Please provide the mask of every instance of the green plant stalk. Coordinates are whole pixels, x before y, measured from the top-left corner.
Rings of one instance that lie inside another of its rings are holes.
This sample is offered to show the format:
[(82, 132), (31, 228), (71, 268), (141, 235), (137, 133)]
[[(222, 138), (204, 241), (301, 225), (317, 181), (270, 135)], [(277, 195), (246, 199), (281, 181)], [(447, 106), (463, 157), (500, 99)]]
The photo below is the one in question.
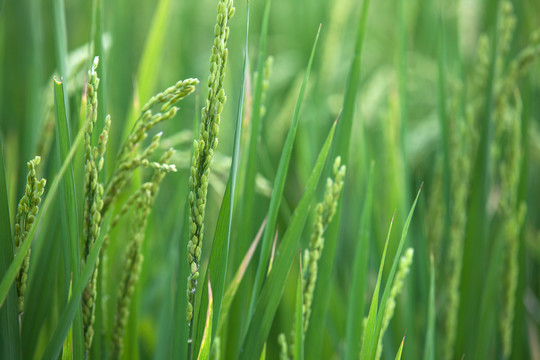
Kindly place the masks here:
[[(67, 243), (62, 246), (65, 260), (67, 267), (66, 275), (68, 276), (67, 283), (70, 284), (77, 281), (79, 274), (79, 258), (80, 260), (77, 206), (75, 191), (75, 185), (73, 171), (73, 167), (70, 161), (70, 168), (68, 173), (64, 176), (63, 183), (63, 201), (61, 204), (62, 211), (64, 215), (62, 223), (67, 230), (69, 237)], [(67, 116), (65, 104), (64, 84), (54, 79), (55, 109), (57, 139), (59, 159), (61, 164), (65, 160), (71, 146), (69, 132), (69, 122)], [(82, 359), (83, 350), (82, 331), (82, 315), (79, 308), (74, 320), (72, 333), (73, 339), (73, 353), (74, 359), (78, 360)]]
[(273, 318), (278, 306), (284, 290), (286, 280), (297, 250), (299, 239), (305, 223), (308, 213), (308, 209), (316, 187), (322, 173), (323, 167), (328, 155), (336, 127), (336, 123), (334, 123), (317, 159), (315, 166), (306, 186), (303, 196), (294, 212), (289, 225), (277, 250), (272, 269), (263, 287), (255, 307), (254, 315), (251, 319), (244, 341), (244, 349), (239, 356), (240, 359), (251, 359), (258, 358), (263, 348), (269, 333)]
[(359, 233), (359, 240), (355, 252), (353, 268), (352, 286), (348, 302), (345, 355), (344, 359), (348, 360), (357, 359), (361, 349), (362, 337), (363, 320), (368, 263), (369, 245), (371, 234), (371, 224), (373, 195), (374, 169), (374, 163), (372, 162), (370, 168), (369, 178), (365, 194), (366, 196), (363, 207)]
[[(226, 45), (229, 34), (228, 22), (234, 13), (233, 0), (221, 0), (218, 5), (218, 14), (215, 29), (215, 36), (210, 63), (210, 75), (208, 81), (208, 96), (202, 112), (202, 118), (199, 139), (194, 141), (194, 152), (189, 180), (189, 187), (190, 191), (189, 198), (190, 209), (189, 214), (189, 238), (187, 246), (188, 254), (187, 258), (190, 269), (190, 274), (187, 280), (187, 292), (188, 304), (186, 312), (187, 321), (190, 325), (190, 335), (193, 330), (193, 322), (195, 307), (195, 300), (204, 232), (204, 223), (210, 166), (218, 144), (218, 136), (221, 113), (226, 100), (224, 85), (225, 70), (228, 56)], [(188, 341), (188, 357), (191, 358), (192, 342), (192, 335)]]
[(27, 241), (24, 242), (19, 252), (10, 264), (5, 274), (0, 283), (0, 308), (6, 299), (7, 295), (12, 284), (15, 279), (17, 273), (21, 266), (33, 240), (37, 228), (36, 224), (38, 224), (42, 216), (46, 213), (49, 208), (54, 196), (58, 189), (61, 180), (69, 165), (72, 158), (83, 139), (86, 126), (80, 129), (65, 160), (53, 181), (45, 199), (43, 203), (42, 210), (38, 213), (34, 222), (27, 236)]
[[(249, 2), (247, 0), (245, 41), (244, 52), (242, 82), (238, 103), (234, 137), (233, 151), (227, 184), (220, 211), (211, 250), (209, 264), (206, 271), (204, 283), (213, 283), (213, 301), (214, 305), (213, 309), (214, 319), (211, 333), (208, 335), (211, 343), (215, 337), (220, 325), (220, 317), (222, 301), (224, 294), (229, 253), (234, 204), (237, 183), (238, 163), (240, 152), (240, 147), (244, 102), (246, 74), (248, 70), (247, 66), (248, 62)], [(197, 335), (195, 339), (195, 349), (202, 348), (203, 327), (202, 329), (203, 314), (201, 310), (205, 308), (208, 301), (210, 287), (203, 287), (201, 301), (199, 308), (199, 323), (197, 326)]]
[(435, 360), (435, 333), (436, 317), (435, 310), (436, 312), (435, 303), (435, 273), (434, 258), (432, 253), (430, 256), (430, 283), (428, 305), (426, 339), (425, 337), (424, 352), (424, 360)]
[[(312, 314), (313, 322), (306, 335), (306, 359), (316, 359), (320, 357), (323, 337), (326, 321), (326, 317), (329, 300), (329, 292), (333, 269), (342, 212), (342, 197), (338, 203), (335, 219), (328, 228), (325, 249), (322, 254), (319, 267), (318, 284), (313, 297)], [(349, 151), (355, 111), (355, 104), (360, 85), (360, 77), (362, 61), (362, 52), (370, 0), (365, 0), (362, 5), (360, 20), (358, 24), (354, 54), (349, 72), (341, 116), (341, 120), (336, 130), (336, 140), (332, 150), (332, 157), (340, 156), (344, 165), (349, 164)], [(343, 191), (346, 197), (349, 191), (347, 185)], [(362, 164), (366, 163), (365, 159), (361, 159)], [(365, 150), (360, 152), (365, 155)]]
[[(467, 213), (468, 217), (463, 258), (463, 263), (461, 284), (462, 294), (459, 304), (467, 304), (467, 306), (459, 306), (458, 335), (454, 348), (456, 353), (470, 352), (474, 341), (483, 341), (483, 333), (478, 333), (476, 323), (466, 320), (474, 318), (474, 314), (479, 308), (479, 300), (475, 290), (479, 288), (482, 281), (480, 273), (473, 269), (478, 268), (487, 268), (485, 258), (487, 243), (487, 215), (485, 210), (488, 194), (491, 188), (491, 181), (489, 175), (491, 171), (491, 163), (489, 155), (493, 137), (492, 113), (494, 96), (495, 80), (495, 59), (497, 52), (497, 26), (494, 27), (493, 32), (492, 50), (490, 56), (486, 92), (486, 99), (484, 113), (482, 119), (479, 149), (473, 166), (474, 170), (471, 179), (469, 206)], [(494, 0), (496, 13), (499, 14), (499, 8), (500, 0)], [(464, 335), (467, 333), (479, 334), (479, 338)], [(499, 22), (497, 14), (497, 23)]]
[(295, 138), (298, 125), (300, 112), (316, 49), (320, 33), (321, 26), (319, 26), (312, 49), (296, 104), (291, 125), (283, 148), (275, 178), (267, 216), (267, 225), (264, 232), (261, 244), (261, 251), (252, 291), (251, 300), (248, 312), (248, 318), (251, 317), (256, 300), (260, 291), (260, 288), (266, 278), (272, 242), (277, 222), (277, 217), (282, 197)]
[[(0, 307), (0, 358), (13, 359), (17, 360), (21, 358), (21, 343), (19, 325), (17, 314), (17, 296), (15, 287), (10, 287), (11, 290), (8, 289), (7, 298), (4, 305)], [(14, 254), (13, 248), (9, 210), (7, 187), (5, 173), (5, 168), (2, 139), (0, 135), (0, 277), (4, 278)]]
[(303, 278), (302, 263), (300, 256), (299, 266), (299, 270), (297, 284), (296, 298), (295, 319), (294, 356), (294, 360), (304, 360), (304, 325), (305, 321), (304, 314), (304, 300), (303, 296), (304, 290)]

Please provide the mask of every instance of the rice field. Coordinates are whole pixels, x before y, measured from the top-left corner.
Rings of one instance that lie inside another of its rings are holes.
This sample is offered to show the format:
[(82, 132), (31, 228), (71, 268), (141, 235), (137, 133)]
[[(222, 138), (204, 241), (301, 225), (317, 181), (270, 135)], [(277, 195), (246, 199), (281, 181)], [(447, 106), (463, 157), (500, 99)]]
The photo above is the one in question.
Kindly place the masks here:
[(540, 359), (540, 218), (538, 214), (540, 169), (540, 3), (531, 0), (435, 1), (307, 1), (261, 0), (139, 1), (0, 1), (0, 359), (427, 359)]

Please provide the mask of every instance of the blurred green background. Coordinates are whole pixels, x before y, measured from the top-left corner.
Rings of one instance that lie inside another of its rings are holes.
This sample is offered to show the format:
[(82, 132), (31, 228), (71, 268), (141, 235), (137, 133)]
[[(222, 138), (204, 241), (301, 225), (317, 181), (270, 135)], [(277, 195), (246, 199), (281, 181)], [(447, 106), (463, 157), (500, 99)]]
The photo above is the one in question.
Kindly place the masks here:
[[(429, 204), (442, 173), (436, 171), (445, 151), (440, 116), (441, 88), (446, 91), (445, 103), (450, 101), (455, 84), (467, 82), (473, 68), (481, 33), (493, 38), (496, 30), (498, 1), (436, 1), (424, 0), (401, 1), (371, 1), (362, 53), (360, 88), (357, 98), (340, 231), (321, 358), (342, 358), (354, 251), (370, 160), (375, 160), (375, 191), (368, 288), (372, 290), (390, 219), (396, 209), (396, 223), (392, 238), (396, 241), (418, 188), (424, 184), (407, 243), (416, 249), (414, 263), (385, 340), (383, 358), (393, 358), (400, 341), (406, 331), (404, 359), (419, 359), (423, 353), (427, 316), (429, 280), (429, 253), (436, 252), (437, 291), (445, 288), (445, 243), (435, 250), (429, 230), (438, 219)], [(165, 141), (174, 134), (191, 130), (200, 116), (200, 105), (203, 101), (215, 20), (216, 1), (158, 1), (125, 0), (103, 1), (101, 11), (94, 12), (92, 1), (64, 0), (66, 39), (58, 34), (57, 0), (4, 0), (0, 11), (0, 133), (4, 149), (11, 217), (15, 215), (17, 201), (23, 195), (27, 161), (37, 154), (42, 157), (41, 173), (51, 182), (58, 167), (55, 139), (52, 76), (63, 76), (68, 88), (72, 140), (84, 117), (80, 116), (82, 89), (89, 64), (89, 43), (96, 33), (103, 32), (100, 54), (100, 122), (111, 113), (112, 125), (105, 174), (112, 170), (136, 93), (141, 102), (182, 78), (195, 77), (201, 80), (195, 96), (184, 99), (177, 117), (160, 125)], [(266, 214), (268, 195), (289, 126), (300, 85), (317, 29), (322, 24), (321, 36), (303, 108), (278, 223), (279, 229), (286, 229), (328, 130), (341, 109), (353, 53), (362, 2), (353, 0), (309, 1), (272, 0), (267, 53), (274, 58), (256, 168), (264, 180), (257, 195), (251, 238)], [(191, 137), (169, 142), (179, 151), (174, 159), (180, 171), (165, 178), (149, 222), (145, 244), (145, 260), (137, 292), (138, 325), (134, 334), (137, 356), (148, 359), (161, 344), (160, 324), (166, 321), (173, 300), (176, 266), (185, 260), (185, 246), (180, 235), (186, 196)], [(519, 280), (512, 359), (539, 358), (540, 230), (539, 202), (540, 196), (540, 67), (536, 62), (518, 84), (523, 102), (522, 161), (519, 197), (527, 206), (527, 215), (520, 234)], [(465, 247), (465, 262), (462, 279), (473, 279), (462, 291), (461, 309), (456, 354), (471, 353), (483, 329), (478, 329), (480, 303), (493, 243), (499, 232), (494, 209), (502, 191), (497, 182), (488, 182), (483, 221), (473, 224), (484, 229), (479, 240), (484, 251)], [(225, 106), (207, 208), (206, 239), (211, 239), (228, 173), (225, 156), (231, 156), (237, 99), (240, 94), (246, 3), (236, 1), (237, 15), (232, 19), (226, 86), (229, 100)], [(532, 0), (512, 1), (517, 22), (507, 57), (512, 58), (528, 44), (531, 33), (540, 26), (540, 2)], [(293, 269), (268, 342), (268, 359), (277, 358), (277, 334), (292, 328), (297, 274)], [(138, 74), (159, 2), (167, 9), (159, 20), (164, 29), (162, 43), (156, 42), (153, 64), (142, 77)], [(34, 245), (39, 250), (51, 246), (51, 261), (59, 256), (61, 228), (51, 212)], [(252, 80), (255, 67), (264, 1), (251, 1), (249, 58)], [(36, 327), (28, 337), (39, 350), (57, 320), (58, 311), (34, 313)], [(236, 232), (233, 226), (229, 272), (232, 277), (245, 251), (235, 245)], [(82, 152), (73, 160), (74, 174), (82, 174)], [(82, 206), (82, 176), (77, 177), (79, 210)], [(102, 17), (102, 29), (91, 30), (95, 14)], [(437, 339), (444, 338), (442, 318), (437, 317)], [(112, 234), (119, 240), (129, 225), (128, 221)], [(499, 354), (500, 339), (495, 333), (492, 355)], [(308, 244), (311, 219), (305, 229), (302, 244)], [(113, 254), (122, 252), (121, 242), (111, 243)], [(437, 315), (443, 313), (445, 305), (437, 296)], [(62, 44), (67, 45), (68, 62), (60, 56)], [(42, 281), (52, 286), (56, 280), (54, 274)], [(208, 257), (210, 241), (206, 241), (203, 258)], [(496, 320), (500, 310), (494, 304), (492, 317)], [(115, 258), (111, 255), (108, 266), (115, 267)], [(234, 225), (243, 221), (235, 214)], [(235, 319), (230, 320), (229, 328), (235, 328)]]

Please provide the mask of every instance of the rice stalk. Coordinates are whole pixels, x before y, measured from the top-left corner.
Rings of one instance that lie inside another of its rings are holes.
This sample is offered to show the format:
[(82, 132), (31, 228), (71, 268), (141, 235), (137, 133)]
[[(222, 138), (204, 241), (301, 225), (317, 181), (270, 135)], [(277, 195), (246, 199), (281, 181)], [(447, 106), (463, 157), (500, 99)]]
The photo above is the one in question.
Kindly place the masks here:
[(208, 95), (203, 109), (199, 136), (198, 140), (194, 140), (192, 164), (189, 180), (189, 240), (187, 245), (188, 261), (190, 272), (187, 281), (187, 306), (186, 317), (192, 331), (192, 324), (196, 288), (199, 275), (199, 269), (204, 231), (204, 222), (209, 175), (214, 153), (218, 144), (218, 135), (221, 115), (226, 99), (225, 91), (223, 86), (228, 53), (226, 46), (229, 35), (228, 23), (235, 11), (232, 0), (219, 0), (217, 19), (214, 31), (215, 38), (210, 59), (210, 73), (208, 81)]

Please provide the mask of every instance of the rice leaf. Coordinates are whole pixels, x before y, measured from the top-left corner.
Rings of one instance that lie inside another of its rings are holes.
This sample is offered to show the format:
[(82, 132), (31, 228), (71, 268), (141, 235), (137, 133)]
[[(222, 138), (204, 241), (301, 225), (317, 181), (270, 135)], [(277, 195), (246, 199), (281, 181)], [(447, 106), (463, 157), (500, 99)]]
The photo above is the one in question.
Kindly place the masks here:
[(210, 355), (212, 331), (213, 311), (213, 298), (212, 293), (211, 284), (212, 283), (208, 282), (208, 306), (205, 324), (203, 336), (201, 343), (201, 345), (197, 359), (200, 360), (208, 360)]
[(299, 241), (308, 213), (309, 207), (328, 155), (336, 127), (335, 122), (320, 152), (314, 168), (307, 183), (304, 193), (292, 216), (291, 221), (277, 250), (272, 270), (266, 280), (256, 303), (253, 316), (250, 320), (249, 327), (243, 343), (243, 350), (240, 354), (240, 359), (253, 359), (258, 358), (269, 333), (272, 322), (283, 293), (287, 277), (299, 245)]
[(235, 296), (241, 281), (254, 254), (258, 244), (262, 236), (263, 231), (266, 224), (266, 218), (262, 224), (257, 234), (234, 276), (223, 296), (221, 307), (220, 316), (217, 332), (218, 335), (222, 334), (223, 327), (229, 315), (229, 311), (233, 300)]
[(382, 278), (382, 272), (383, 270), (392, 227), (395, 216), (395, 212), (391, 220), (387, 235), (380, 265), (376, 284), (372, 298), (363, 336), (360, 358), (362, 360), (369, 359), (373, 359), (375, 355), (375, 350), (372, 349), (377, 342), (375, 334), (376, 330), (376, 323), (379, 301), (379, 295)]
[(303, 281), (302, 262), (300, 256), (300, 262), (297, 285), (295, 317), (295, 330), (294, 353), (294, 360), (304, 360), (304, 332), (303, 325), (304, 327), (303, 306)]
[(27, 239), (23, 244), (20, 250), (16, 255), (5, 274), (0, 283), (0, 305), (1, 307), (16, 276), (17, 272), (23, 263), (25, 256), (29, 249), (37, 229), (37, 225), (42, 217), (47, 211), (58, 189), (60, 182), (68, 167), (72, 158), (83, 139), (86, 126), (83, 126), (80, 130), (67, 156), (50, 187), (40, 212), (39, 211), (34, 222), (28, 234)]
[[(0, 309), (0, 358), (7, 359), (20, 359), (21, 356), (19, 322), (17, 315), (17, 298), (15, 286), (9, 289), (6, 302)], [(7, 189), (2, 139), (0, 136), (0, 277), (4, 277), (11, 261), (14, 253), (12, 240)]]
[[(368, 346), (366, 349), (362, 348), (362, 354), (365, 354), (365, 359), (374, 359), (382, 324), (384, 312), (388, 298), (389, 298), (390, 292), (401, 253), (403, 248), (410, 223), (422, 188), (421, 186), (414, 201), (404, 226), (399, 244), (393, 260), (392, 266), (385, 287), (378, 312), (377, 313), (376, 325), (370, 337), (374, 338), (372, 343), (363, 344)], [(382, 260), (380, 270), (381, 271), (384, 264)], [(378, 276), (382, 276), (380, 271)], [(384, 252), (383, 254), (383, 259), (384, 261)], [(380, 284), (378, 280), (378, 285)], [(377, 287), (376, 290), (378, 292)], [(367, 333), (367, 326), (366, 331)]]
[(243, 194), (240, 206), (240, 210), (243, 221), (239, 239), (250, 239), (251, 235), (253, 211), (255, 191), (255, 184), (257, 169), (258, 143), (261, 130), (261, 117), (260, 109), (262, 101), (263, 83), (263, 72), (266, 55), (266, 47), (271, 1), (267, 0), (265, 2), (258, 53), (257, 68), (256, 70), (258, 75), (255, 83), (253, 104), (251, 114), (251, 131), (249, 135), (249, 141), (248, 148), (244, 150), (247, 157)]
[[(312, 304), (312, 310), (310, 324), (306, 336), (306, 358), (311, 359), (320, 358), (320, 352), (324, 331), (326, 327), (326, 319), (334, 261), (341, 218), (342, 206), (342, 197), (340, 197), (334, 219), (327, 229), (326, 234), (325, 246), (318, 264), (319, 273)], [(349, 151), (355, 111), (355, 105), (360, 86), (360, 77), (362, 61), (362, 52), (370, 0), (364, 0), (362, 6), (360, 17), (358, 24), (354, 54), (347, 79), (342, 112), (340, 118), (341, 120), (336, 130), (336, 140), (332, 150), (331, 159), (341, 155), (342, 164), (349, 165)], [(346, 183), (342, 193), (347, 194), (349, 190)], [(360, 154), (364, 157), (365, 151), (361, 150)], [(365, 146), (362, 140), (359, 146)], [(363, 158), (360, 163), (365, 163)]]
[(395, 360), (400, 360), (402, 356), (402, 353), (404, 342), (405, 337), (404, 336), (401, 342), (400, 346), (396, 355)]
[(478, 334), (474, 349), (474, 359), (486, 359), (492, 357), (492, 353), (491, 348), (495, 341), (497, 325), (497, 317), (492, 315), (496, 312), (497, 306), (498, 294), (500, 294), (502, 282), (501, 283), (503, 269), (505, 244), (504, 245), (505, 238), (499, 234), (496, 238), (492, 249), (483, 289), (482, 290), (481, 300), (478, 320), (478, 327), (482, 332)]
[[(79, 276), (79, 245), (78, 222), (76, 195), (75, 185), (73, 173), (73, 167), (70, 160), (68, 172), (63, 177), (63, 188), (61, 205), (61, 210), (64, 215), (61, 222), (64, 229), (64, 233), (68, 235), (66, 243), (61, 246), (66, 267), (66, 282), (65, 286), (69, 289), (71, 283), (76, 282)], [(57, 144), (60, 164), (66, 159), (70, 149), (69, 124), (64, 101), (66, 97), (64, 91), (64, 87), (63, 82), (54, 78), (54, 89)], [(73, 350), (75, 359), (82, 359), (83, 354), (82, 323), (82, 318), (81, 309), (78, 309), (73, 325)]]
[(366, 191), (366, 195), (361, 218), (359, 236), (359, 241), (355, 252), (351, 290), (348, 304), (347, 321), (347, 329), (345, 347), (345, 359), (357, 359), (361, 349), (365, 293), (367, 276), (369, 245), (371, 230), (372, 202), (373, 196), (373, 184), (374, 164), (372, 161), (370, 169), (369, 179)]
[(429, 293), (428, 306), (427, 327), (425, 343), (424, 352), (424, 360), (435, 360), (435, 294), (435, 277), (434, 258), (432, 253), (430, 256), (430, 282)]
[(319, 26), (312, 49), (296, 104), (291, 125), (284, 144), (275, 178), (267, 216), (267, 225), (264, 232), (261, 245), (261, 251), (254, 283), (251, 298), (251, 302), (249, 308), (248, 317), (251, 316), (253, 308), (263, 282), (266, 276), (268, 263), (272, 244), (271, 241), (274, 235), (280, 204), (283, 197), (283, 192), (287, 175), (289, 163), (291, 158), (296, 132), (298, 126), (300, 111), (303, 101), (305, 92), (319, 37), (321, 26)]
[[(51, 338), (48, 343), (44, 353), (41, 359), (54, 359), (58, 357), (62, 349), (62, 347), (68, 333), (77, 311), (80, 307), (81, 299), (82, 294), (92, 274), (103, 244), (107, 231), (101, 231), (98, 239), (92, 247), (86, 263), (82, 269), (81, 274), (76, 284), (74, 283), (72, 295), (67, 305), (64, 309), (61, 315)], [(107, 228), (108, 224), (104, 224), (103, 230)]]
[(159, 68), (163, 55), (163, 50), (169, 22), (172, 12), (170, 8), (171, 0), (160, 0), (153, 17), (150, 32), (146, 39), (142, 57), (140, 61), (134, 85), (134, 89), (133, 98), (124, 127), (124, 134), (123, 138), (127, 138), (137, 119), (137, 117), (140, 112), (140, 106), (144, 104), (153, 94), (157, 79), (155, 75), (155, 69)]
[[(473, 161), (473, 165), (471, 177), (469, 205), (467, 211), (467, 227), (463, 250), (463, 260), (460, 303), (468, 305), (460, 307), (455, 347), (456, 353), (469, 352), (475, 346), (471, 343), (473, 339), (479, 342), (486, 341), (483, 338), (484, 332), (480, 331), (477, 322), (467, 321), (476, 317), (480, 308), (480, 298), (476, 291), (481, 287), (484, 281), (481, 271), (476, 271), (475, 269), (485, 269), (488, 265), (487, 251), (488, 247), (488, 217), (486, 211), (486, 206), (491, 186), (492, 162), (490, 158), (494, 129), (493, 113), (496, 82), (496, 62), (498, 38), (498, 26), (494, 26), (492, 30), (491, 52), (489, 62), (485, 100), (485, 107), (480, 126), (480, 139), (476, 157)], [(495, 24), (499, 23), (499, 16), (500, 0), (489, 2), (495, 14)], [(466, 334), (478, 334), (478, 337), (466, 336)]]

